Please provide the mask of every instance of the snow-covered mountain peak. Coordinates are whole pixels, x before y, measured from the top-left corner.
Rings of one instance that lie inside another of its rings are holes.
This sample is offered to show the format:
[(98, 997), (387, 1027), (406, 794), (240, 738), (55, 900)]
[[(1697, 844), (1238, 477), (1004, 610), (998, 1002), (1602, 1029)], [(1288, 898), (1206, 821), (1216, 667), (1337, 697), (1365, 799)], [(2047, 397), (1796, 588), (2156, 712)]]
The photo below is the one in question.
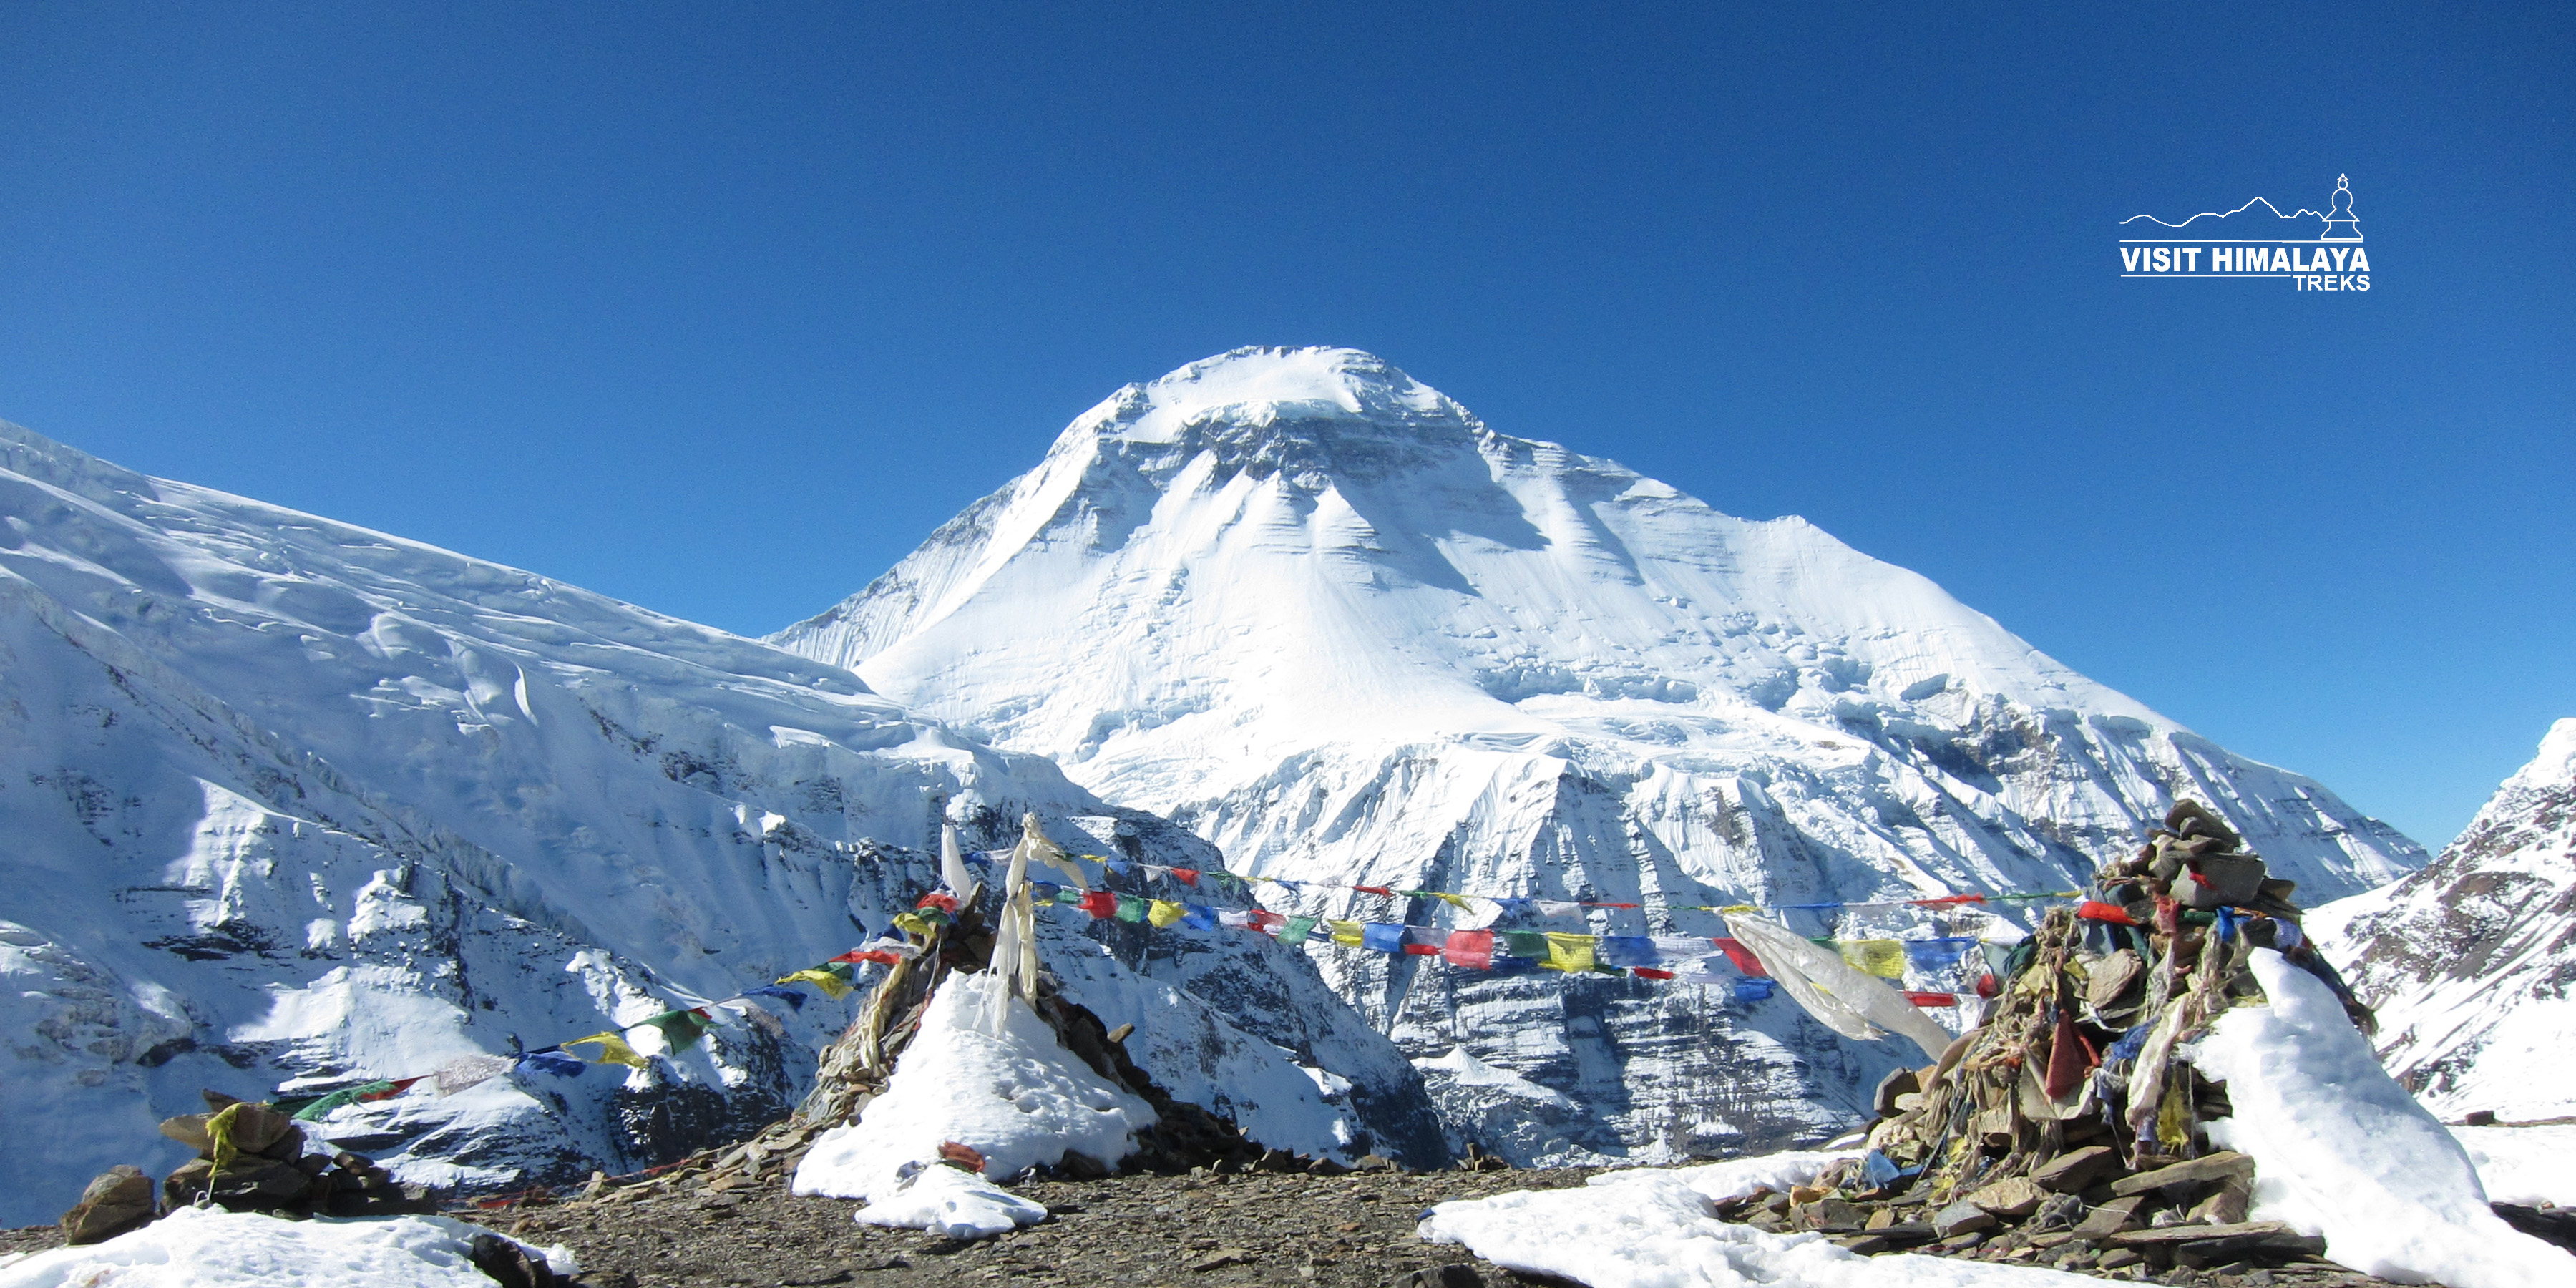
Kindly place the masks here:
[[(1046, 755), (1103, 798), (1170, 816), (1223, 848), (1230, 866), (1286, 879), (1646, 904), (1599, 920), (1608, 933), (1720, 933), (1706, 907), (2067, 888), (2130, 848), (2178, 796), (2211, 802), (2310, 898), (2352, 893), (2421, 865), (2421, 849), (2311, 781), (2242, 759), (2047, 656), (1921, 576), (1859, 553), (1802, 519), (1740, 520), (1609, 460), (1493, 430), (1453, 400), (1355, 349), (1241, 349), (1124, 390), (1078, 418), (1041, 463), (961, 514), (863, 591), (772, 641), (863, 674), (879, 692), (1003, 747)], [(1634, 1054), (1663, 1031), (1647, 1005), (1607, 1022), (1529, 1019), (1555, 992), (1504, 983), (1445, 984), (1406, 968), (1342, 961), (1340, 984), (1426, 1060), (1473, 1041), (1471, 1056), (1575, 1100), (1629, 1108), (1514, 1148), (1528, 1159), (1647, 1149), (1691, 1060)], [(1296, 911), (1439, 922), (1470, 915), (1450, 906), (1360, 907), (1352, 898)], [(1498, 1108), (1493, 1140), (1522, 1139), (1529, 1124)], [(1741, 1035), (1704, 1039), (1740, 1057), (1761, 1044)]]
[(1375, 355), (1349, 348), (1248, 346), (1185, 366), (1148, 384), (1130, 384), (1079, 418), (1066, 431), (1065, 440), (1110, 439), (1133, 444), (1186, 443), (1195, 432), (1215, 441), (1254, 442), (1298, 425), (1335, 428), (1354, 435), (1365, 435), (1364, 425), (1384, 431), (1412, 430), (1427, 439), (1463, 442), (1477, 424), (1464, 408)]
[(2535, 758), (2506, 783), (2506, 789), (2537, 790), (2576, 783), (2576, 718), (2563, 718), (2554, 722), (2542, 741)]

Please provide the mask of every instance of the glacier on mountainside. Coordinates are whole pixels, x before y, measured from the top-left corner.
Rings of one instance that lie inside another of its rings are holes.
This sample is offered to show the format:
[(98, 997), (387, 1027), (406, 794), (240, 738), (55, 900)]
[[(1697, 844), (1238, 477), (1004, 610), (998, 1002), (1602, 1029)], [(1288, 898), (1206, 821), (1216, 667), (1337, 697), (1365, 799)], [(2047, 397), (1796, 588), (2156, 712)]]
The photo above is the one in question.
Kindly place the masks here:
[(2398, 882), (2312, 911), (2307, 923), (2379, 1018), (2378, 1046), (2385, 1065), (2428, 1105), (2451, 1116), (2489, 1109), (2508, 1122), (2576, 1116), (2576, 1069), (2570, 1069), (2568, 1035), (2576, 1030), (2576, 843), (2576, 719), (2560, 719), (2547, 732), (2534, 759), (2502, 784), (2465, 830), (2428, 867)]
[[(844, 670), (497, 565), (284, 509), (126, 471), (16, 427), (0, 424), (0, 1021), (0, 1121), (44, 1139), (0, 1184), (0, 1223), (50, 1221), (106, 1166), (132, 1162), (160, 1175), (188, 1154), (155, 1132), (157, 1118), (201, 1109), (199, 1087), (256, 1097), (284, 1079), (318, 1087), (423, 1074), (456, 1057), (555, 1043), (753, 985), (845, 951), (937, 883), (938, 826), (954, 821), (972, 845), (1008, 844), (1031, 809), (1066, 846), (1166, 863), (1212, 865), (1208, 845), (1156, 819), (1105, 805), (1039, 757), (995, 751), (904, 711)], [(754, 1130), (792, 1107), (851, 1008), (817, 998), (775, 1026), (735, 1022), (676, 1055), (633, 1033), (652, 1070), (597, 1065), (572, 1080), (526, 1071), (450, 1098), (414, 1093), (337, 1112), (323, 1131), (415, 1180), (489, 1189), (627, 1171)], [(1403, 1055), (1336, 1001), (1312, 967), (1267, 943), (1219, 946), (1223, 1025), (1190, 990), (1197, 967), (1056, 935), (1047, 956), (1097, 994), (1153, 1000), (1192, 1043), (1139, 1040), (1138, 1062), (1161, 1081), (1281, 1087), (1337, 1077), (1351, 1090), (1328, 1106), (1281, 1095), (1282, 1131), (1310, 1135), (1336, 1113), (1352, 1139), (1420, 1156), (1423, 1085)], [(1257, 1137), (1265, 1109), (1245, 1095), (1232, 1107)]]
[[(2209, 803), (2312, 902), (2371, 888), (2422, 865), (2421, 848), (2305, 777), (2243, 759), (2054, 661), (1919, 576), (1856, 552), (1801, 519), (1742, 521), (1609, 461), (1501, 433), (1380, 359), (1350, 349), (1240, 349), (1123, 390), (1071, 422), (1038, 466), (971, 506), (854, 597), (771, 638), (1002, 749), (1046, 755), (1103, 799), (1170, 817), (1220, 847), (1235, 870), (1281, 878), (1650, 906), (1592, 913), (1589, 929), (1616, 934), (1722, 935), (1717, 915), (1673, 905), (1790, 904), (2074, 888), (2183, 796)], [(1421, 1061), (1457, 1130), (1525, 1161), (1665, 1157), (1814, 1136), (1858, 1114), (1867, 1085), (1908, 1053), (1836, 1038), (1779, 999), (1730, 1008), (1705, 991), (1610, 978), (1497, 978), (1326, 948), (1317, 955), (1342, 992)], [(1482, 925), (1493, 910), (1311, 891), (1270, 896), (1280, 910), (1423, 923)], [(1989, 921), (1905, 911), (1793, 917), (1802, 934), (1974, 933)], [(1565, 1107), (1477, 1069), (1505, 1071), (1575, 1102)]]

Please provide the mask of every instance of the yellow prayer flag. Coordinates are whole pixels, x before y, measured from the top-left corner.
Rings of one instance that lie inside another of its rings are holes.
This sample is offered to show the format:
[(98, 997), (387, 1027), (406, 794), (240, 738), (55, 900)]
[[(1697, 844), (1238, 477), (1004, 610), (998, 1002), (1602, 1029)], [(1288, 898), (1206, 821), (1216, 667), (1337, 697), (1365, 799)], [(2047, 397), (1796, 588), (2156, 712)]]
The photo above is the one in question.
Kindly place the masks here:
[(904, 912), (892, 918), (894, 926), (911, 934), (924, 938), (931, 938), (936, 932), (931, 924), (913, 912)]
[(824, 991), (832, 1000), (839, 1000), (853, 991), (853, 985), (848, 981), (828, 971), (820, 969), (806, 969), (779, 978), (776, 982), (780, 984), (797, 983), (811, 983)]
[(1454, 907), (1464, 910), (1472, 910), (1467, 897), (1452, 893), (1433, 892), (1435, 897)]
[(1868, 974), (1889, 980), (1903, 980), (1907, 961), (1900, 941), (1885, 939), (1839, 941), (1837, 946), (1843, 959), (1854, 968)]
[(1361, 945), (1363, 940), (1363, 924), (1356, 921), (1327, 921), (1333, 942), (1344, 945), (1355, 946)]
[(621, 1032), (604, 1031), (597, 1034), (569, 1041), (561, 1045), (569, 1047), (597, 1042), (602, 1048), (597, 1062), (614, 1063), (641, 1069), (650, 1069), (649, 1063), (623, 1040)]
[(1761, 910), (1753, 905), (1739, 904), (1724, 906), (1717, 910), (1724, 914), (1756, 914)]
[(1154, 900), (1149, 903), (1147, 919), (1152, 926), (1159, 927), (1167, 927), (1179, 921), (1186, 912), (1182, 904), (1160, 900)]
[(1596, 937), (1592, 935), (1562, 932), (1546, 932), (1550, 954), (1549, 960), (1542, 964), (1543, 968), (1572, 973), (1588, 971), (1593, 968)]

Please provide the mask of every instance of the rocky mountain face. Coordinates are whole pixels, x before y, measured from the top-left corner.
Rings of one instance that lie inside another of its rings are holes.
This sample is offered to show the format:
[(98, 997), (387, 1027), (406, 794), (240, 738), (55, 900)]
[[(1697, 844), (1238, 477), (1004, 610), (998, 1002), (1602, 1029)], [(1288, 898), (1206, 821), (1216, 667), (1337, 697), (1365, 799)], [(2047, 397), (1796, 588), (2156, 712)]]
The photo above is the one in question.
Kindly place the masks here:
[[(1107, 805), (1035, 755), (998, 752), (904, 711), (843, 669), (444, 550), (125, 470), (0, 424), (0, 1028), (0, 1122), (45, 1140), (0, 1181), (0, 1225), (50, 1221), (110, 1164), (166, 1171), (188, 1152), (154, 1133), (160, 1117), (201, 1110), (200, 1087), (256, 1098), (287, 1079), (318, 1088), (427, 1073), (453, 1058), (551, 1044), (757, 984), (847, 950), (938, 883), (932, 848), (944, 820), (975, 846), (1008, 845), (1030, 810), (1069, 848), (1195, 866), (1215, 864), (1209, 845), (1153, 817)], [(634, 1033), (651, 1070), (599, 1065), (574, 1080), (525, 1071), (451, 1097), (414, 1093), (341, 1111), (321, 1132), (387, 1162), (403, 1180), (497, 1188), (632, 1170), (758, 1126), (794, 1104), (851, 1006), (818, 999), (771, 1026), (739, 1022), (678, 1053)], [(1046, 954), (1080, 993), (1170, 1039), (1139, 1041), (1139, 1062), (1170, 1085), (1238, 1087), (1232, 1108), (1252, 1132), (1436, 1155), (1419, 1077), (1391, 1044), (1338, 1002), (1305, 960), (1264, 941), (1161, 956), (1054, 932)]]
[(2463, 833), (2426, 868), (2396, 883), (2316, 910), (2309, 923), (2365, 1001), (2377, 1009), (2382, 1060), (2430, 1106), (2450, 1117), (2485, 1109), (2510, 1122), (2576, 1115), (2576, 1068), (2569, 1063), (2569, 1034), (2576, 1031), (2576, 718), (2554, 723), (2533, 761), (2504, 782)]
[[(1120, 391), (1070, 424), (1038, 466), (969, 508), (859, 594), (772, 639), (999, 748), (1048, 757), (1100, 798), (1170, 818), (1221, 848), (1235, 871), (1293, 879), (1647, 905), (1544, 925), (1622, 934), (1723, 934), (1716, 915), (1679, 906), (1810, 903), (2074, 888), (2183, 796), (2208, 802), (2312, 902), (2369, 889), (2423, 864), (2421, 848), (2305, 777), (2243, 759), (2049, 658), (1921, 577), (1858, 553), (1800, 519), (1739, 520), (1613, 462), (1493, 431), (1458, 404), (1371, 355), (1343, 349), (1244, 349)], [(1417, 1058), (1457, 1134), (1528, 1162), (1660, 1157), (1822, 1132), (1854, 1115), (1876, 1072), (1911, 1054), (1839, 1040), (1778, 999), (1746, 1005), (1632, 979), (1479, 977), (1421, 959), (1320, 951), (1340, 992)], [(1485, 924), (1495, 910), (1311, 891), (1272, 897), (1282, 911), (1457, 925)], [(1791, 916), (1802, 934), (1974, 933), (1985, 922), (1905, 911)]]

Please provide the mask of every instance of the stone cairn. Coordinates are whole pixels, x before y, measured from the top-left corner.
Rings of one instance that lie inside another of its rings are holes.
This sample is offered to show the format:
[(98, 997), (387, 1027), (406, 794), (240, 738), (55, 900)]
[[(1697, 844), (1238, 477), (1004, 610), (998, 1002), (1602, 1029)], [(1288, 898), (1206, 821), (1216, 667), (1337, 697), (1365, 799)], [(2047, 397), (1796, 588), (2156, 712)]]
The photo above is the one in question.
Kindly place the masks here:
[(1821, 1230), (1857, 1252), (1918, 1250), (2086, 1270), (2209, 1268), (2245, 1263), (2274, 1266), (2319, 1256), (2324, 1244), (2278, 1223), (2247, 1221), (2255, 1167), (2246, 1155), (2211, 1149), (2203, 1126), (2232, 1112), (2224, 1085), (2204, 1078), (2175, 1053), (2235, 1002), (2261, 998), (2246, 962), (2255, 948), (2274, 948), (2330, 985), (2366, 1032), (2371, 1018), (2298, 931), (2292, 882), (2269, 877), (2262, 860), (2207, 809), (2181, 802), (2134, 857), (2096, 874), (2097, 897), (2080, 910), (2055, 909), (1978, 988), (1988, 998), (1983, 1022), (1952, 1042), (1933, 1065), (1895, 1072), (1878, 1088), (1867, 1153), (1787, 1193), (1757, 1192), (1720, 1213), (1771, 1230)]
[[(934, 928), (919, 956), (893, 965), (848, 1029), (821, 1055), (817, 1084), (795, 1113), (740, 1145), (701, 1153), (647, 1179), (621, 1187), (614, 1178), (596, 1175), (581, 1197), (614, 1203), (661, 1192), (704, 1192), (713, 1203), (735, 1190), (758, 1184), (784, 1185), (817, 1135), (855, 1119), (886, 1087), (897, 1060), (916, 1032), (937, 985), (952, 972), (989, 970), (996, 938), (980, 903), (969, 900), (950, 923)], [(1157, 1110), (1158, 1122), (1140, 1135), (1137, 1150), (1122, 1162), (1070, 1153), (1048, 1173), (1056, 1179), (1085, 1180), (1109, 1176), (1117, 1169), (1156, 1172), (1304, 1172), (1327, 1175), (1356, 1170), (1399, 1170), (1394, 1161), (1370, 1154), (1352, 1166), (1263, 1146), (1200, 1106), (1177, 1100), (1134, 1063), (1123, 1045), (1131, 1026), (1110, 1030), (1093, 1013), (1061, 994), (1052, 975), (1040, 971), (1034, 1007), (1066, 1047), (1107, 1081), (1144, 1099)], [(1461, 1167), (1493, 1171), (1509, 1165), (1471, 1146)], [(981, 1158), (960, 1145), (940, 1161), (971, 1170), (980, 1169)]]
[(132, 1166), (119, 1166), (93, 1180), (60, 1224), (68, 1244), (97, 1243), (140, 1227), (173, 1209), (208, 1202), (232, 1211), (256, 1211), (291, 1217), (384, 1215), (438, 1211), (436, 1196), (424, 1186), (400, 1184), (371, 1161), (352, 1153), (311, 1152), (301, 1124), (271, 1104), (242, 1101), (211, 1090), (202, 1093), (210, 1112), (169, 1118), (160, 1124), (162, 1134), (198, 1150), (199, 1157), (172, 1172), (159, 1186), (158, 1202), (150, 1177)]

